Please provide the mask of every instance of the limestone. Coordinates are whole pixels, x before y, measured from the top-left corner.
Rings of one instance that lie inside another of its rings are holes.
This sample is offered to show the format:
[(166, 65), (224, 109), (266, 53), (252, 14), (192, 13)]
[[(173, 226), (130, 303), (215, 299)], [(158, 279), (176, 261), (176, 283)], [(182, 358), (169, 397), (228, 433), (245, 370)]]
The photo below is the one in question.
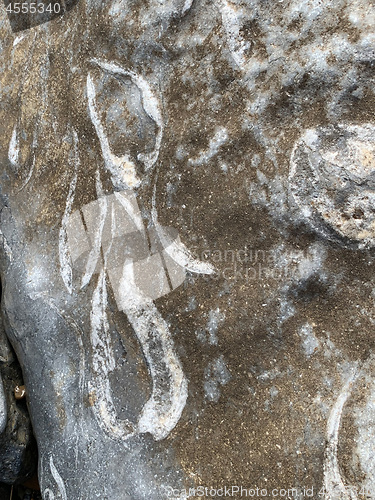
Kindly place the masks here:
[[(0, 37), (0, 200), (2, 316), (6, 334), (20, 363), (27, 392), (27, 405), (39, 452), (39, 479), (44, 499), (164, 499), (193, 497), (221, 495), (217, 490), (226, 487), (233, 498), (240, 498), (240, 489), (292, 496), (347, 500), (375, 495), (371, 446), (373, 431), (374, 268), (374, 15), (372, 3), (364, 0), (325, 2), (318, 0), (223, 0), (140, 2), (82, 0), (68, 3), (68, 12), (24, 30), (13, 30), (5, 9), (1, 9)], [(13, 409), (0, 405), (0, 427)]]
[(350, 126), (339, 125), (321, 130), (307, 130), (296, 144), (291, 160), (290, 187), (292, 195), (299, 206), (303, 217), (316, 220), (312, 224), (329, 238), (328, 230), (323, 231), (325, 225), (334, 231), (349, 243), (357, 242), (361, 246), (373, 246), (375, 242), (373, 229), (375, 225), (374, 209), (374, 148), (375, 128), (370, 124), (365, 124), (361, 126), (354, 125)]

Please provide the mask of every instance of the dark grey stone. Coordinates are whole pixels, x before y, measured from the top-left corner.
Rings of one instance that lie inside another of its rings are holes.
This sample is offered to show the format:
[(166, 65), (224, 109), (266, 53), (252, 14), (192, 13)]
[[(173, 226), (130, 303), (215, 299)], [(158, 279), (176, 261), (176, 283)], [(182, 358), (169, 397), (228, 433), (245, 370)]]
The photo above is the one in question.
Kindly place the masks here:
[(37, 449), (25, 400), (16, 401), (14, 394), (15, 387), (23, 385), (22, 371), (11, 347), (6, 337), (3, 326), (0, 326), (0, 372), (2, 380), (4, 401), (3, 402), (6, 409), (6, 423), (5, 427), (0, 434), (0, 482), (6, 483), (10, 485), (16, 482), (21, 482), (36, 472), (37, 460)]

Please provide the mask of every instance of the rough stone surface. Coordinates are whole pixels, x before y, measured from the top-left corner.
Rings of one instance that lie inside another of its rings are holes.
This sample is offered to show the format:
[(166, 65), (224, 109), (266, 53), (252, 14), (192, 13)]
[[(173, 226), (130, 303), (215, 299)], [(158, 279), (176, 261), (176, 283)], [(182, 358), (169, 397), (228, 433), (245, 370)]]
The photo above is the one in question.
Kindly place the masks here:
[(304, 489), (325, 500), (362, 498), (363, 488), (375, 499), (373, 351), (374, 347), (374, 123), (375, 5), (370, 0), (292, 0), (110, 1), (80, 0), (68, 13), (38, 26), (13, 34), (5, 11), (1, 10), (0, 31), (1, 277), (3, 287), (2, 310), (6, 332), (20, 361), (27, 390), (30, 415), (39, 450), (39, 479), (45, 500), (186, 498), (184, 488), (235, 486), (267, 490), (296, 488), (299, 498), (307, 498)]
[[(0, 335), (0, 370), (2, 379), (1, 383), (3, 388), (2, 403), (4, 408), (5, 424), (1, 430), (0, 439), (0, 482), (8, 484), (13, 484), (26, 479), (36, 471), (37, 459), (37, 449), (25, 400), (16, 401), (14, 394), (15, 387), (22, 386), (23, 382), (21, 369), (10, 345), (6, 337), (3, 326), (1, 326)], [(7, 498), (5, 495), (5, 486), (1, 486), (4, 488), (4, 494), (2, 498)]]

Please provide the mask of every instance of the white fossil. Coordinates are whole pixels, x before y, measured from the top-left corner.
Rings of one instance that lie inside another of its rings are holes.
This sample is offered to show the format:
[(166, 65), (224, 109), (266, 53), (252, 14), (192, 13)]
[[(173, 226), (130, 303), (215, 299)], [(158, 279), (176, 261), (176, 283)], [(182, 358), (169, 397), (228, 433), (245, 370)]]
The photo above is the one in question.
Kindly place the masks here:
[(343, 124), (306, 130), (295, 145), (291, 156), (289, 182), (291, 204), (299, 207), (301, 217), (306, 220), (319, 232), (328, 238), (339, 238), (343, 242), (348, 241), (356, 243), (359, 247), (374, 247), (375, 241), (375, 128), (372, 124), (353, 125)]
[[(103, 431), (115, 439), (125, 440), (136, 433), (151, 433), (156, 440), (164, 439), (176, 425), (186, 404), (188, 383), (181, 364), (177, 356), (169, 327), (155, 306), (153, 300), (170, 292), (182, 284), (187, 270), (197, 273), (211, 274), (214, 270), (211, 265), (196, 260), (174, 232), (162, 227), (158, 221), (154, 195), (152, 212), (153, 230), (151, 234), (145, 227), (134, 190), (141, 182), (137, 175), (134, 162), (127, 153), (120, 157), (112, 153), (106, 130), (97, 111), (96, 89), (90, 73), (87, 78), (87, 92), (90, 116), (100, 142), (105, 165), (111, 175), (113, 184), (117, 191), (104, 196), (99, 174), (97, 180), (97, 200), (72, 212), (72, 205), (76, 183), (76, 174), (72, 179), (60, 232), (61, 248), (60, 256), (62, 277), (66, 287), (70, 290), (72, 279), (68, 262), (72, 263), (73, 268), (82, 273), (81, 289), (87, 285), (95, 273), (100, 275), (93, 295), (91, 312), (92, 378), (89, 384), (89, 390), (96, 418)], [(119, 310), (124, 311), (139, 341), (146, 359), (152, 381), (152, 393), (142, 410), (137, 423), (119, 419), (112, 398), (109, 375), (115, 368), (107, 317), (108, 302), (107, 291), (107, 277), (111, 285)], [(140, 90), (144, 112), (155, 122), (157, 133), (152, 153), (138, 155), (138, 160), (143, 162), (147, 172), (157, 161), (162, 140), (163, 124), (159, 101), (146, 80), (141, 76), (112, 63), (95, 60), (94, 64), (103, 71), (128, 77)]]

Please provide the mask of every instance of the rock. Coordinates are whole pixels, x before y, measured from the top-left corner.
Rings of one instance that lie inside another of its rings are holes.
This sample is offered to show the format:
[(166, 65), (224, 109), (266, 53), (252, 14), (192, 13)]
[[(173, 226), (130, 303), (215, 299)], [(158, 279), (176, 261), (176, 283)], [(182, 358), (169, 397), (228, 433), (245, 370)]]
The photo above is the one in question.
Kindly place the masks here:
[(372, 456), (365, 432), (372, 436), (375, 273), (373, 196), (374, 134), (374, 12), (370, 1), (243, 0), (137, 2), (81, 0), (64, 14), (29, 29), (14, 32), (4, 9), (0, 13), (0, 152), (1, 164), (0, 203), (2, 306), (4, 329), (21, 365), (31, 422), (38, 446), (40, 483), (44, 499), (135, 499), (188, 498), (190, 488), (226, 488), (234, 498), (245, 492), (294, 497), (355, 498), (349, 487), (375, 491)]
[(329, 229), (334, 230), (336, 234), (348, 243), (358, 242), (360, 247), (369, 246), (374, 246), (375, 213), (374, 209), (375, 203), (374, 183), (375, 167), (374, 147), (375, 129), (370, 123), (362, 126), (354, 125), (350, 126), (340, 125), (333, 127), (314, 130), (307, 130), (296, 144), (291, 160), (290, 186), (292, 195), (301, 210), (303, 217), (313, 220), (312, 224), (319, 231), (324, 231), (324, 227), (329, 226), (323, 234), (329, 238)]
[(0, 492), (2, 496), (2, 498), (6, 499), (10, 498), (11, 490), (11, 486), (4, 484), (0, 484)]
[(0, 482), (10, 484), (24, 480), (36, 471), (37, 461), (37, 449), (27, 408), (25, 402), (16, 400), (14, 394), (15, 389), (18, 385), (22, 385), (22, 372), (14, 353), (6, 337), (3, 326), (1, 326), (0, 333), (0, 369), (3, 390), (1, 404), (4, 409), (5, 423), (0, 434)]

